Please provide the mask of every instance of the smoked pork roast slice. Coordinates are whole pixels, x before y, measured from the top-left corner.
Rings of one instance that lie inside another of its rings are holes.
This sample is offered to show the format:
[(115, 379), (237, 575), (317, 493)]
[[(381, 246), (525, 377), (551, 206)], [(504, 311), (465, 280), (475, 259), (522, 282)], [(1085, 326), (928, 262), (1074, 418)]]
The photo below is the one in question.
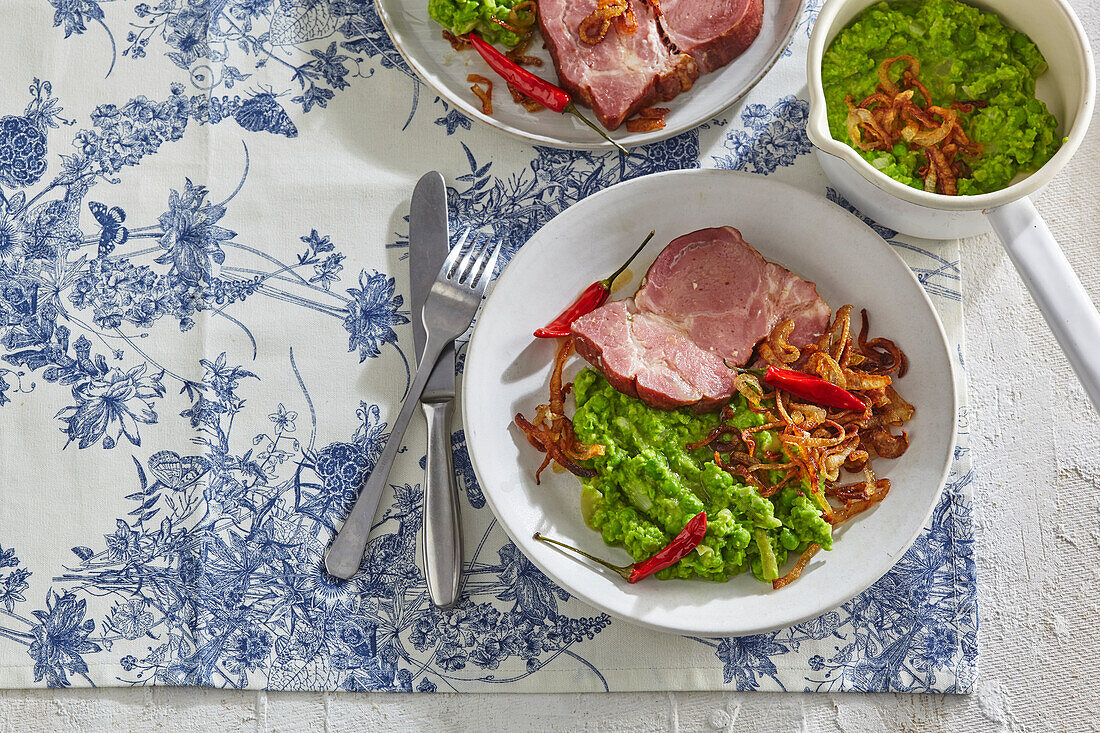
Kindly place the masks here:
[(668, 41), (680, 52), (690, 55), (695, 61), (701, 74), (709, 73), (727, 64), (746, 50), (756, 38), (761, 30), (763, 17), (763, 0), (661, 0), (662, 17), (660, 22)]
[(613, 21), (604, 39), (596, 44), (583, 43), (578, 33), (581, 22), (596, 9), (597, 0), (539, 0), (538, 17), (542, 36), (553, 59), (561, 86), (593, 110), (600, 122), (609, 130), (615, 129), (640, 109), (671, 99), (690, 88), (700, 73), (691, 56), (672, 52), (661, 37), (652, 8), (643, 0), (628, 0), (638, 26), (632, 33), (623, 32), (619, 18)]
[(828, 325), (830, 310), (817, 293), (815, 285), (800, 278), (779, 265), (767, 261), (731, 227), (701, 229), (673, 240), (659, 255), (647, 273), (644, 283), (632, 299), (610, 302), (574, 322), (572, 330), (578, 353), (602, 372), (617, 389), (662, 410), (690, 405), (698, 411), (716, 410), (733, 395), (735, 374), (725, 364), (742, 365), (751, 358), (755, 345), (779, 323), (791, 317), (796, 325), (789, 342), (799, 347), (817, 339)]

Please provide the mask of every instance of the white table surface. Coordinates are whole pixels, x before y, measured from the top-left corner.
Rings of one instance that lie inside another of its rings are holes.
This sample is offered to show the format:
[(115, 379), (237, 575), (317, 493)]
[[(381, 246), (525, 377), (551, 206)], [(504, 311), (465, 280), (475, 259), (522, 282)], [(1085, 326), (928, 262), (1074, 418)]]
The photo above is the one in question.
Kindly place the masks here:
[[(323, 694), (244, 692), (183, 688), (0, 691), (0, 731), (136, 730), (167, 729), (186, 731), (279, 730), (538, 730), (751, 731), (832, 730), (854, 732), (942, 729), (964, 731), (1096, 730), (1100, 701), (1100, 626), (1095, 619), (1100, 587), (1100, 422), (995, 238), (988, 236), (965, 241), (963, 259), (966, 353), (976, 485), (975, 512), (979, 582), (980, 634), (979, 681), (974, 695), (694, 693), (551, 694)], [(1082, 150), (1037, 199), (1038, 206), (1095, 301), (1100, 301), (1100, 121), (1095, 116)], [(1070, 0), (1089, 32), (1093, 47), (1100, 50), (1100, 0)]]

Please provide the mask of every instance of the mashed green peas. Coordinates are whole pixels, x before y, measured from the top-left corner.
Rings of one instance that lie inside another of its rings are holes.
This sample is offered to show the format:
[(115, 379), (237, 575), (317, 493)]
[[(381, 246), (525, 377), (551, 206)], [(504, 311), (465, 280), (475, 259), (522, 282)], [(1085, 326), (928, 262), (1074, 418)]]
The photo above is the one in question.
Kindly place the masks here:
[[(981, 158), (969, 162), (973, 176), (957, 180), (959, 195), (985, 193), (1005, 188), (1017, 174), (1036, 170), (1052, 157), (1062, 142), (1056, 135), (1057, 121), (1042, 102), (1035, 98), (1035, 82), (1048, 66), (1035, 44), (1026, 35), (1004, 26), (999, 17), (956, 0), (897, 0), (872, 4), (835, 37), (822, 59), (822, 76), (831, 133), (835, 139), (853, 145), (846, 128), (847, 108), (844, 95), (851, 94), (857, 103), (874, 92), (878, 82), (877, 68), (884, 59), (905, 54), (915, 56), (920, 62), (920, 80), (929, 88), (933, 104), (948, 107), (952, 101), (981, 99), (990, 106), (958, 117), (968, 138), (985, 146)], [(924, 182), (915, 170), (926, 163), (924, 153), (899, 142), (891, 151), (859, 151), (873, 166), (902, 183), (921, 189)], [(895, 65), (893, 76), (900, 74), (901, 65)]]
[[(492, 20), (492, 18), (516, 27), (513, 19), (509, 20), (509, 11), (523, 0), (428, 0), (428, 14), (431, 19), (439, 23), (458, 36), (475, 30), (489, 43), (514, 47), (522, 40), (522, 36), (512, 32)], [(533, 20), (533, 12), (521, 10), (521, 19), (526, 20)]]
[[(578, 438), (585, 443), (605, 445), (605, 454), (591, 461), (598, 475), (583, 482), (581, 505), (586, 521), (609, 544), (623, 545), (636, 562), (651, 557), (679, 533), (690, 518), (704, 509), (709, 517), (706, 537), (696, 550), (676, 564), (657, 574), (658, 579), (698, 577), (720, 581), (750, 568), (759, 580), (772, 580), (790, 552), (799, 552), (812, 542), (830, 550), (832, 544), (831, 529), (809, 496), (799, 496), (798, 487), (786, 487), (769, 499), (713, 463), (713, 449), (685, 450), (685, 445), (700, 440), (719, 422), (717, 414), (696, 415), (687, 410), (668, 412), (654, 409), (614, 389), (601, 374), (588, 368), (579, 374), (573, 386), (577, 407), (573, 421)], [(733, 425), (742, 428), (763, 424), (763, 417), (749, 410), (739, 395)], [(761, 448), (776, 440), (770, 431), (762, 431), (759, 440)]]

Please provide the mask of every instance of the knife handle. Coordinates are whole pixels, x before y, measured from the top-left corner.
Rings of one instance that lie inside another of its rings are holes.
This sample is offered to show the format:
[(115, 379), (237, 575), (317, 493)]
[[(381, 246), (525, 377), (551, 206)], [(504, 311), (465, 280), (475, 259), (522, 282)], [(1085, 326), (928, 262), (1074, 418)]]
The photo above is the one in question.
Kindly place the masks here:
[(451, 400), (421, 403), (427, 422), (427, 451), (424, 490), (423, 534), (424, 568), (429, 598), (436, 607), (447, 607), (453, 605), (458, 597), (462, 555), (458, 513), (457, 493), (454, 478), (449, 423), (453, 404)]

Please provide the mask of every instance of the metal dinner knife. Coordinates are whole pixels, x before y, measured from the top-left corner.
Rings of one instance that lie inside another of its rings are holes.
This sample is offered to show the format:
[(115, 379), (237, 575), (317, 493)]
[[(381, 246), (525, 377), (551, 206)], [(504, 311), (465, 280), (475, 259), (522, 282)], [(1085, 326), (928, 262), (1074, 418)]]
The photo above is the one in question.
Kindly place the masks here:
[[(428, 595), (434, 605), (442, 607), (450, 606), (457, 600), (462, 559), (457, 497), (452, 463), (450, 422), (455, 394), (455, 351), (452, 343), (445, 349), (434, 368), (421, 398), (421, 405), (427, 421), (427, 452), (423, 490), (423, 517), (422, 552)], [(419, 363), (425, 345), (425, 332), (420, 314), (431, 287), (449, 250), (446, 186), (442, 174), (432, 171), (421, 177), (414, 190), (411, 203), (409, 240), (411, 288), (411, 310), (415, 352)]]

